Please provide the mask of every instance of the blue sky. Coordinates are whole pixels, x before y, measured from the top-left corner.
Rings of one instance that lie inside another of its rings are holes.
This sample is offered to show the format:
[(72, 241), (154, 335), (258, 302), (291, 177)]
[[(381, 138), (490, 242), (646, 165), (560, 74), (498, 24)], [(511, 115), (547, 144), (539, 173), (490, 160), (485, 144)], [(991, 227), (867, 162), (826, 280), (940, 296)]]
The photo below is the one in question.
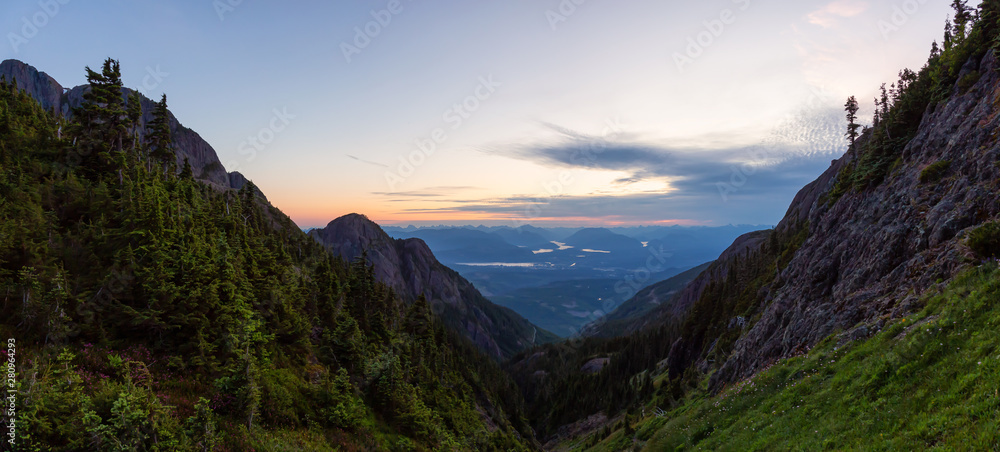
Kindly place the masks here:
[(948, 1), (797, 1), (722, 0), (699, 2), (636, 0), (468, 0), (300, 1), (9, 0), (0, 5), (0, 28), (7, 38), (0, 57), (20, 59), (50, 74), (66, 87), (84, 83), (83, 66), (97, 67), (108, 55), (121, 61), (126, 83), (154, 98), (165, 92), (177, 117), (211, 143), (228, 169), (242, 171), (265, 191), (271, 201), (303, 226), (317, 226), (343, 214), (359, 211), (382, 223), (560, 224), (564, 225), (777, 223), (798, 188), (814, 179), (844, 150), (842, 105), (853, 93), (868, 107), (880, 82), (892, 82), (902, 67), (920, 68), (950, 12)]

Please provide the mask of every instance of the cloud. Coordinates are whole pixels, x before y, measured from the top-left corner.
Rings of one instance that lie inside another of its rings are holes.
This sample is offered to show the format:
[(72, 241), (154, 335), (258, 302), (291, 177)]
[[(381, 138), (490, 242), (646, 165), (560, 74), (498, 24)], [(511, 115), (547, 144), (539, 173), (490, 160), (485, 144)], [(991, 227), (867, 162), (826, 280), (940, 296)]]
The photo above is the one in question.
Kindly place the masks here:
[(807, 107), (779, 123), (764, 139), (752, 146), (717, 148), (685, 148), (638, 141), (633, 137), (626, 142), (617, 135), (609, 138), (589, 136), (554, 127), (562, 136), (560, 140), (549, 143), (501, 146), (488, 151), (493, 154), (536, 163), (543, 166), (563, 168), (624, 172), (629, 174), (616, 180), (617, 184), (627, 185), (648, 181), (663, 181), (675, 189), (688, 189), (726, 179), (734, 166), (747, 165), (760, 170), (777, 167), (787, 162), (816, 157), (822, 160), (846, 151), (846, 142), (843, 138), (843, 120), (840, 110), (826, 107)]
[(854, 17), (866, 12), (869, 6), (866, 2), (857, 0), (837, 0), (828, 4), (822, 8), (807, 15), (807, 21), (812, 24), (825, 28), (833, 28), (840, 19)]
[(492, 146), (483, 152), (570, 171), (606, 171), (616, 174), (615, 183), (636, 188), (621, 191), (597, 189), (585, 195), (543, 195), (521, 194), (492, 198), (460, 197), (450, 190), (422, 190), (400, 193), (379, 193), (387, 196), (421, 198), (431, 202), (404, 211), (411, 214), (466, 216), (470, 214), (514, 223), (609, 224), (658, 224), (676, 222), (687, 224), (775, 224), (782, 218), (795, 194), (829, 167), (832, 158), (839, 157), (846, 149), (841, 111), (820, 102), (791, 115), (775, 127), (765, 138), (754, 145), (704, 149), (671, 146), (643, 140), (635, 136), (616, 134), (605, 137), (589, 136), (556, 126), (548, 125), (558, 136), (542, 142)]
[[(707, 157), (698, 160), (694, 154), (675, 159), (676, 164), (670, 172), (675, 177), (670, 192), (644, 192), (624, 194), (605, 194), (545, 196), (520, 195), (476, 200), (466, 199), (437, 207), (411, 208), (407, 213), (460, 214), (475, 213), (486, 217), (520, 223), (561, 222), (567, 224), (655, 224), (665, 222), (678, 222), (688, 224), (728, 224), (732, 223), (775, 224), (781, 219), (794, 195), (828, 168), (831, 162), (831, 153), (813, 153), (783, 160), (770, 166), (755, 167), (747, 173), (738, 164)], [(548, 160), (550, 154), (542, 153), (540, 158)], [(727, 155), (738, 156), (741, 152), (731, 151)], [(682, 177), (675, 176), (684, 171), (691, 171)]]
[(385, 168), (389, 168), (389, 166), (384, 164), (364, 159), (358, 157), (353, 155), (347, 154), (347, 157), (357, 161), (371, 165), (372, 165)]
[(434, 186), (417, 190), (413, 190), (398, 192), (372, 192), (373, 195), (401, 198), (431, 198), (449, 196), (453, 196), (456, 192), (467, 191), (480, 190), (480, 187), (468, 186)]

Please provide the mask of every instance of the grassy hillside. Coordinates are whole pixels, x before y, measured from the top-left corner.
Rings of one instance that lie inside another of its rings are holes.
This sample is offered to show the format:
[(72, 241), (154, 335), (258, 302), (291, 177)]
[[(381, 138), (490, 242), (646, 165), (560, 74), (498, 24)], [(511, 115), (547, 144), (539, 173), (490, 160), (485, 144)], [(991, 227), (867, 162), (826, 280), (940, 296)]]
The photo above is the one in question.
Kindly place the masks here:
[(696, 449), (705, 450), (996, 450), (1000, 447), (1000, 271), (995, 260), (963, 274), (940, 293), (925, 296), (922, 312), (888, 323), (871, 339), (840, 345), (834, 335), (804, 355), (778, 363), (753, 378), (727, 388), (714, 397), (698, 390), (662, 418), (651, 414), (655, 407), (646, 407), (646, 418), (631, 418), (628, 437), (624, 425), (604, 439), (596, 435), (568, 445), (575, 450), (614, 451), (631, 449), (656, 451)]
[(0, 308), (0, 337), (15, 342), (14, 352), (16, 392), (16, 450), (530, 450), (533, 435), (522, 420), (521, 396), (499, 366), (457, 335), (445, 330), (423, 299), (407, 306), (375, 279), (370, 266), (335, 259), (262, 198), (251, 183), (239, 191), (218, 191), (194, 179), (189, 167), (173, 170), (169, 136), (158, 135), (155, 123), (142, 135), (131, 102), (123, 102), (117, 64), (110, 61), (100, 73), (89, 73), (93, 92), (72, 122), (51, 116), (27, 95), (0, 83)]

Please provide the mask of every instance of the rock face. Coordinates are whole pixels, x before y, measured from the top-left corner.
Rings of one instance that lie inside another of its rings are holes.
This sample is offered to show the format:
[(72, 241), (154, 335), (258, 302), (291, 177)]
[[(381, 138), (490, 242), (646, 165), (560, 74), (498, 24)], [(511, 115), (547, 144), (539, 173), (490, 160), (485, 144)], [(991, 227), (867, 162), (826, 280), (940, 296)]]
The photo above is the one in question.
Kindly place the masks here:
[[(16, 81), (18, 88), (26, 92), (40, 103), (45, 109), (62, 115), (68, 118), (72, 116), (72, 111), (81, 104), (85, 92), (90, 88), (86, 85), (68, 89), (63, 88), (55, 79), (31, 66), (17, 60), (5, 60), (0, 65), (0, 75), (9, 82)], [(176, 149), (177, 167), (181, 167), (186, 157), (193, 169), (195, 177), (221, 189), (234, 188), (230, 183), (230, 178), (213, 148), (194, 131), (181, 125), (174, 115), (170, 113), (170, 127)], [(143, 128), (152, 120), (152, 112), (155, 102), (142, 95), (143, 116), (142, 120)], [(132, 91), (126, 89), (124, 95), (128, 95)]]
[[(856, 163), (851, 153), (836, 161), (819, 179), (802, 189), (775, 231), (786, 231), (804, 224), (808, 226), (808, 237), (788, 263), (758, 295), (761, 316), (737, 339), (727, 360), (711, 378), (714, 388), (747, 377), (774, 361), (801, 353), (831, 334), (847, 331), (845, 340), (856, 340), (877, 332), (887, 319), (907, 314), (919, 307), (919, 296), (976, 262), (963, 240), (970, 229), (997, 217), (1000, 211), (997, 194), (1000, 189), (1000, 148), (996, 131), (1000, 129), (1000, 82), (996, 57), (992, 51), (981, 60), (968, 63), (961, 74), (977, 71), (983, 75), (967, 92), (959, 93), (957, 86), (947, 101), (928, 107), (915, 137), (904, 148), (900, 162), (878, 186), (849, 191), (834, 202), (829, 199), (840, 170)], [(720, 274), (732, 260), (723, 258), (685, 290), (685, 297), (666, 309), (677, 310), (663, 315), (684, 315), (686, 300), (694, 299), (709, 280), (722, 281)], [(941, 180), (921, 182), (921, 172), (930, 165), (949, 160), (950, 165)], [(749, 249), (763, 246), (743, 240)]]
[(483, 297), (474, 286), (455, 272), (441, 264), (421, 239), (393, 240), (378, 225), (361, 215), (351, 214), (332, 221), (326, 228), (311, 230), (309, 235), (346, 261), (352, 261), (365, 254), (378, 279), (384, 282), (405, 299), (412, 301), (421, 295), (425, 296), (435, 311), (449, 327), (461, 332), (490, 355), (502, 359), (534, 345), (553, 340), (556, 336), (538, 328), (511, 310), (495, 305)]

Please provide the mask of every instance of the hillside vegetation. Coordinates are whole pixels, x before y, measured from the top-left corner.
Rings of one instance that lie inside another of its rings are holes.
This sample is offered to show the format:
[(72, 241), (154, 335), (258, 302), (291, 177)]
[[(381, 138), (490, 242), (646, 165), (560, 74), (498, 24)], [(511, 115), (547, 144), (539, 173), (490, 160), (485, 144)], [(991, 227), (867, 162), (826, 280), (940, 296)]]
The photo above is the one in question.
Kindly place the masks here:
[(629, 417), (630, 425), (602, 439), (599, 433), (579, 440), (573, 450), (616, 451), (634, 448), (651, 451), (696, 449), (745, 451), (756, 450), (997, 450), (1000, 446), (1000, 282), (1000, 269), (995, 261), (965, 272), (940, 293), (926, 296), (926, 306), (919, 312), (886, 325), (882, 331), (868, 340), (843, 343), (833, 336), (801, 356), (778, 363), (753, 377), (725, 388), (714, 396), (695, 391), (665, 416)]
[(310, 239), (248, 183), (240, 191), (220, 190), (194, 179), (188, 164), (175, 170), (163, 98), (151, 123), (141, 128), (137, 97), (123, 95), (117, 61), (108, 60), (100, 72), (87, 70), (91, 89), (70, 122), (50, 114), (12, 84), (0, 83), (0, 313), (0, 337), (16, 339), (16, 450), (531, 450), (534, 435), (522, 421), (523, 403), (515, 387), (495, 363), (458, 335), (445, 330), (422, 298), (407, 306), (375, 279), (371, 268), (360, 262), (344, 263)]

